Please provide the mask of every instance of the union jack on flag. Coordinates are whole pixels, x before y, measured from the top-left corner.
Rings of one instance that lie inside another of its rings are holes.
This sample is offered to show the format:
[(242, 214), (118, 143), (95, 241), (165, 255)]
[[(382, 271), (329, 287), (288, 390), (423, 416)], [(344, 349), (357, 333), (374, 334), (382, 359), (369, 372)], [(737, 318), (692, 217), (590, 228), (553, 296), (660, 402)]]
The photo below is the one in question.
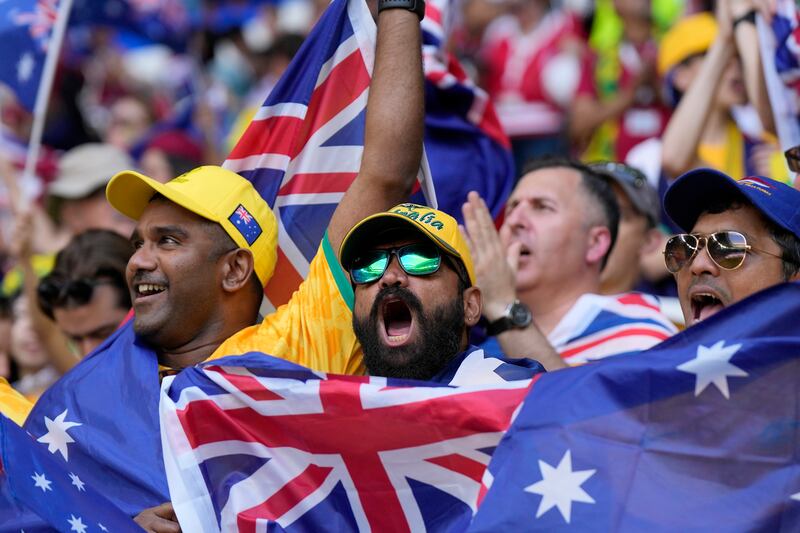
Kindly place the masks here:
[(251, 219), (252, 221), (252, 217), (250, 214), (244, 207), (240, 205), (236, 210), (235, 212), (238, 217), (245, 223), (250, 223)]
[(58, 0), (37, 0), (33, 11), (19, 12), (15, 13), (14, 18), (14, 22), (18, 25), (23, 26), (27, 26), (31, 37), (36, 41), (42, 51), (46, 51), (50, 35), (57, 18), (58, 6)]
[(530, 380), (454, 388), (431, 383), (405, 382), (383, 378), (325, 375), (262, 354), (228, 357), (165, 379), (160, 403), (164, 454), (172, 501), (184, 531), (411, 531), (465, 529), (486, 489), (482, 482), (488, 461), (530, 385)]
[[(262, 196), (274, 208), (279, 228), (279, 250), (275, 274), (265, 289), (266, 298), (275, 306), (286, 302), (308, 273), (309, 265), (318, 248), (333, 212), (359, 170), (363, 148), (366, 103), (374, 60), (376, 26), (363, 0), (334, 0), (325, 12), (223, 165), (250, 180)], [(432, 201), (432, 188), (428, 188), (425, 195)], [(422, 178), (424, 190), (430, 181)]]

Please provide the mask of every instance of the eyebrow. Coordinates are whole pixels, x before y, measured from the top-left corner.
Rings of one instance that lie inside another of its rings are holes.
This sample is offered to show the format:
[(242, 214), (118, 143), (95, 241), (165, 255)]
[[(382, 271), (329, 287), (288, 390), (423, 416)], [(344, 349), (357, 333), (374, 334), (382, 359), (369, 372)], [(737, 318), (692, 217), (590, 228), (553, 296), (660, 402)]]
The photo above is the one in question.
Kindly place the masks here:
[(160, 236), (168, 234), (175, 235), (184, 238), (188, 238), (189, 234), (183, 227), (175, 225), (170, 225), (166, 226), (159, 226), (154, 229), (155, 234)]

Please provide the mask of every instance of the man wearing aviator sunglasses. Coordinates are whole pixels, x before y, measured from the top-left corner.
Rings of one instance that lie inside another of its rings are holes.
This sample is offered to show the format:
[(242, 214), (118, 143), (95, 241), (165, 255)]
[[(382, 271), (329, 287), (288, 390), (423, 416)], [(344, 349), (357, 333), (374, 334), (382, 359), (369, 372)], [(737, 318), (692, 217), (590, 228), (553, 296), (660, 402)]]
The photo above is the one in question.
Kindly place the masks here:
[(543, 369), (539, 363), (529, 359), (509, 360), (489, 355), (468, 343), (468, 328), (475, 325), (481, 316), (481, 292), (474, 284), (474, 270), (465, 240), (454, 218), (440, 211), (414, 204), (401, 204), (385, 212), (368, 217), (355, 226), (344, 239), (340, 251), (340, 263), (349, 272), (354, 288), (353, 328), (363, 348), (365, 364), (370, 375), (430, 380), (460, 385), (475, 382), (487, 382), (527, 378)]
[(701, 168), (685, 173), (665, 192), (664, 209), (675, 223), (687, 233), (674, 236), (666, 243), (664, 254), (666, 267), (675, 276), (680, 302), (687, 326), (694, 325), (723, 309), (759, 291), (780, 283), (800, 279), (800, 192), (782, 183), (763, 177), (748, 177), (738, 181), (716, 170)]

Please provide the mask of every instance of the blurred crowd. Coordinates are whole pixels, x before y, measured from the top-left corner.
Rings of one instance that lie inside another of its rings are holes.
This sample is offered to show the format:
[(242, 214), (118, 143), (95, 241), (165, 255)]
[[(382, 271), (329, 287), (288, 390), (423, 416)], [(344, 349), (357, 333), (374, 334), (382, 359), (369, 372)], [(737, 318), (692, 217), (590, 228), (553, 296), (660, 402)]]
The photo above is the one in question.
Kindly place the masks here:
[[(204, 23), (186, 35), (181, 48), (155, 42), (119, 29), (103, 27), (67, 32), (47, 113), (42, 150), (34, 177), (22, 174), (32, 118), (8, 91), (0, 93), (0, 273), (0, 373), (20, 392), (32, 400), (106, 338), (129, 313), (130, 300), (124, 276), (133, 224), (106, 202), (105, 185), (116, 172), (133, 168), (164, 182), (202, 164), (220, 164), (280, 77), (326, 5), (325, 0), (286, 0), (276, 3), (200, 2)], [(519, 176), (528, 160), (555, 155), (591, 162), (606, 160), (620, 207), (620, 221), (615, 250), (602, 274), (601, 293), (618, 294), (635, 289), (668, 297), (675, 295), (675, 283), (663, 263), (664, 242), (677, 228), (663, 213), (659, 199), (673, 179), (695, 166), (713, 167), (732, 176), (763, 175), (793, 186), (793, 178), (778, 144), (759, 59), (755, 27), (747, 40), (733, 28), (750, 22), (754, 11), (769, 17), (769, 7), (756, 0), (462, 0), (454, 13), (448, 48), (490, 97), (511, 144)], [(665, 305), (663, 311), (678, 324), (681, 313)]]

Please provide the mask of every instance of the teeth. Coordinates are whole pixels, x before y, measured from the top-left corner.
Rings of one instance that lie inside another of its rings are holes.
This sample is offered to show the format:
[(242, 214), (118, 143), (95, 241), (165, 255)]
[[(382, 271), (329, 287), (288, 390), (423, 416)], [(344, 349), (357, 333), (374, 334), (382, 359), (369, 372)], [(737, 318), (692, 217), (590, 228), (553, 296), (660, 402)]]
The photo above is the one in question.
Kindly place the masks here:
[(407, 338), (409, 336), (407, 335), (403, 335), (391, 336), (392, 335), (388, 336), (388, 340), (392, 342), (399, 342)]
[(167, 287), (163, 285), (153, 284), (139, 284), (137, 287), (137, 291), (141, 294), (147, 295), (156, 293), (164, 291)]

